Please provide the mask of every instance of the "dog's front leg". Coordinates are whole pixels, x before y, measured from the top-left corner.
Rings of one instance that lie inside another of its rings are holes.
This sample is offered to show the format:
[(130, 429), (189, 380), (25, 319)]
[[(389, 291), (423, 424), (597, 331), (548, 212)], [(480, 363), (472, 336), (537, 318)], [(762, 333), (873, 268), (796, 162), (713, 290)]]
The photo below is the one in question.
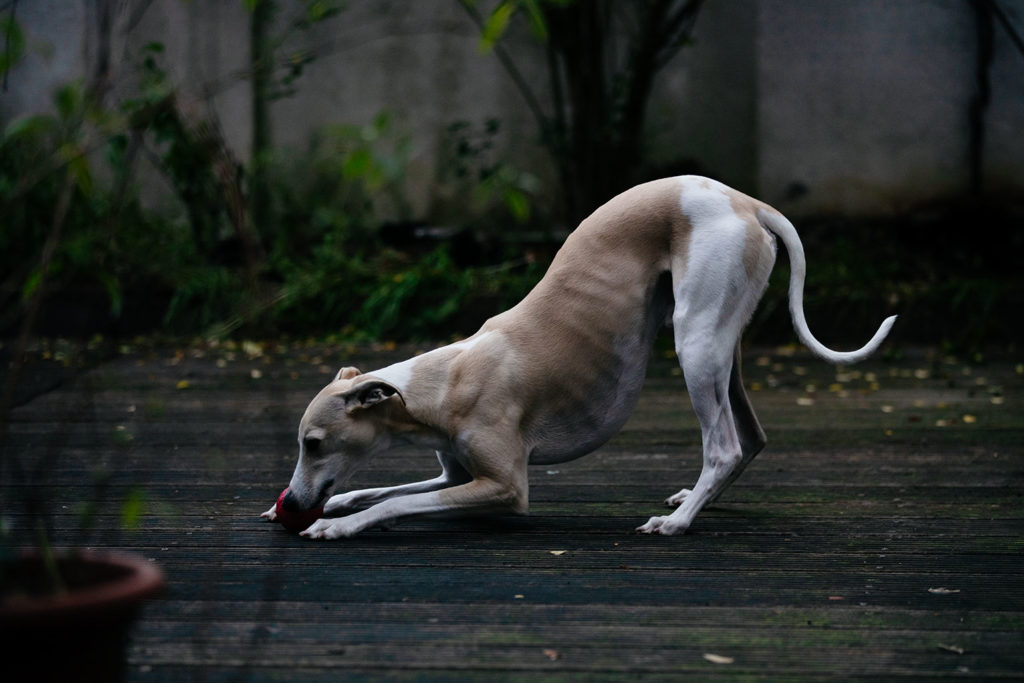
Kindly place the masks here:
[(356, 490), (332, 496), (324, 506), (325, 517), (336, 517), (367, 509), (388, 499), (419, 493), (431, 492), (469, 482), (472, 478), (458, 462), (448, 453), (437, 450), (437, 456), (442, 468), (442, 473), (433, 479), (396, 486)]
[(326, 540), (349, 537), (369, 528), (415, 516), (443, 513), (461, 516), (466, 515), (496, 513), (526, 513), (526, 488), (515, 483), (484, 478), (479, 478), (466, 483), (438, 491), (425, 492), (387, 499), (367, 509), (345, 517), (320, 519), (300, 534), (305, 537)]

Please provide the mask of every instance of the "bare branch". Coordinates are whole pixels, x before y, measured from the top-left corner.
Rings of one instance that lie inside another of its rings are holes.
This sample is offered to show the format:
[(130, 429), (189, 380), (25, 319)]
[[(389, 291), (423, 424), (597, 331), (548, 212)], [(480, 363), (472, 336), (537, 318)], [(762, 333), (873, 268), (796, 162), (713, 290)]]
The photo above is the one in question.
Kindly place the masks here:
[[(547, 119), (543, 108), (524, 77), (508, 53), (498, 42), (493, 48), (495, 54), (523, 97), (528, 107), (542, 130), (547, 129)], [(467, 0), (458, 0), (460, 4), (482, 32), (484, 26), (484, 20), (474, 6)]]

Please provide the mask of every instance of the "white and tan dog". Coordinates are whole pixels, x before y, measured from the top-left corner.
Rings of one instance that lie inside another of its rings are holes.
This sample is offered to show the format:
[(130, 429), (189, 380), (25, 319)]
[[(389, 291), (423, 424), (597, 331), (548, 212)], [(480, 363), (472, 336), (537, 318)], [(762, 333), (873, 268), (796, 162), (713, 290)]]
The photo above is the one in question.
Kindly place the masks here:
[[(782, 238), (791, 262), (790, 310), (798, 337), (814, 353), (833, 364), (863, 360), (879, 346), (896, 318), (890, 316), (862, 349), (846, 353), (831, 351), (812, 337), (804, 318), (802, 300), (806, 258), (793, 224), (771, 207), (710, 179), (688, 176), (649, 182), (626, 191), (595, 211), (568, 238), (542, 280), (517, 306), (487, 321), (471, 338), (370, 373), (346, 367), (311, 402), (299, 424), (299, 458), (284, 505), (294, 510), (314, 509), (326, 500), (325, 515), (302, 533), (309, 538), (334, 539), (417, 515), (528, 512), (528, 465), (561, 463), (585, 455), (603, 444), (626, 423), (640, 393), (654, 336), (671, 314), (676, 350), (702, 434), (703, 467), (696, 484), (669, 497), (666, 503), (680, 506), (669, 515), (653, 517), (638, 531), (665, 534), (683, 533), (706, 504), (716, 499), (765, 445), (765, 438), (740, 378), (739, 338), (767, 284), (776, 256), (775, 236)], [(435, 449), (443, 471), (437, 478), (407, 485), (334, 494), (372, 455), (406, 442)], [(274, 519), (273, 508), (262, 517)]]

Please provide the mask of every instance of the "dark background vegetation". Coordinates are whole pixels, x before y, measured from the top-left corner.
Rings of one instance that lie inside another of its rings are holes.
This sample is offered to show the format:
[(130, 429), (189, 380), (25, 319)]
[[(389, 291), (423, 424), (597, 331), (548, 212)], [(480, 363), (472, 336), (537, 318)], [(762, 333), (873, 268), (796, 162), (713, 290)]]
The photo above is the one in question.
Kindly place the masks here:
[[(462, 221), (442, 228), (415, 220), (384, 222), (379, 203), (402, 204), (408, 142), (387, 112), (365, 126), (333, 125), (321, 130), (301, 155), (274, 149), (267, 108), (310, 84), (302, 74), (309, 60), (279, 55), (272, 28), (279, 1), (246, 0), (251, 24), (252, 159), (242, 164), (227, 146), (217, 123), (166, 76), (162, 44), (150, 43), (132, 57), (138, 85), (132, 96), (112, 98), (102, 49), (85, 82), (65, 84), (54, 95), (54, 113), (6, 120), (0, 144), (0, 335), (13, 338), (21, 329), (48, 336), (290, 336), (366, 340), (440, 340), (471, 333), (483, 320), (516, 302), (538, 280), (567, 230), (602, 202), (632, 184), (670, 173), (700, 171), (699, 161), (684, 168), (657, 168), (647, 160), (641, 136), (650, 91), (664, 63), (686, 46), (703, 4), (700, 0), (622, 3), (614, 14), (607, 2), (498, 2), (483, 9), (470, 0), (460, 2), (481, 31), (482, 59), (500, 59), (535, 115), (537, 137), (557, 171), (559, 202), (544, 201), (525, 171), (498, 156), (492, 143), (502, 121), (452, 123), (444, 143), (446, 172), (466, 190)], [(989, 196), (978, 181), (965, 195), (910, 209), (901, 217), (871, 218), (828, 215), (797, 221), (810, 261), (805, 304), (813, 330), (828, 343), (861, 343), (887, 313), (900, 313), (895, 342), (934, 345), (961, 352), (1014, 343), (1020, 336), (1024, 284), (1019, 267), (1024, 209), (1019, 197)], [(775, 344), (793, 340), (785, 298), (788, 275), (783, 255), (747, 339), (752, 343)], [(524, 80), (502, 39), (517, 21), (532, 31), (552, 70), (543, 90)], [(17, 2), (0, 3), (0, 72), (5, 77), (25, 49), (25, 31), (17, 19)], [(138, 168), (141, 157), (153, 164), (181, 209), (176, 213), (143, 208)], [(1021, 45), (996, 2), (977, 1), (979, 41), (1005, 30)], [(343, 10), (343, 5), (307, 0), (293, 30), (305, 30)], [(605, 49), (614, 34), (627, 43), (611, 70)], [(986, 51), (979, 50), (979, 77), (984, 84)], [(615, 22), (628, 20), (632, 31), (622, 32)], [(983, 112), (986, 94), (982, 87), (977, 106)]]

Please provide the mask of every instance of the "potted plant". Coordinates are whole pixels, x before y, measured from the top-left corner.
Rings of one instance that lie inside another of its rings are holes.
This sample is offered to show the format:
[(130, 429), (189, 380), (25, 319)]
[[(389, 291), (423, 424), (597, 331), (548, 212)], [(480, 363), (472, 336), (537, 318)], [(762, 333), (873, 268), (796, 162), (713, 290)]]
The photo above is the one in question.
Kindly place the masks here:
[[(38, 265), (25, 288), (19, 334), (0, 370), (3, 380), (0, 395), (0, 480), (6, 487), (4, 499), (0, 499), (0, 635), (4, 656), (1, 668), (5, 680), (115, 681), (123, 677), (127, 636), (144, 600), (158, 592), (164, 582), (159, 568), (142, 557), (81, 549), (53, 550), (48, 532), (46, 509), (36, 490), (44, 490), (43, 481), (33, 479), (22, 464), (20, 449), (7, 440), (9, 419), (34, 322), (39, 312), (49, 270), (62, 241), (62, 234), (72, 199), (89, 175), (82, 166), (90, 146), (86, 140), (71, 137), (58, 149), (65, 150), (64, 160), (54, 172), (56, 193), (49, 229)], [(50, 467), (37, 469), (51, 472), (57, 453), (43, 455)], [(10, 523), (11, 519), (25, 520), (22, 529)], [(54, 130), (76, 129), (70, 125), (53, 126)], [(11, 22), (6, 33), (12, 35), (17, 27)]]
[[(78, 550), (73, 552), (52, 553), (33, 550), (0, 563), (0, 639), (6, 651), (4, 670), (14, 680), (118, 681), (124, 677), (125, 648), (130, 629), (144, 600), (158, 592), (163, 584), (162, 572), (152, 563), (132, 555)], [(53, 586), (53, 577), (58, 577), (59, 585)]]
[[(8, 494), (0, 507), (0, 639), (5, 652), (3, 668), (6, 680), (31, 680), (115, 681), (123, 678), (127, 636), (144, 600), (156, 594), (164, 583), (157, 565), (140, 556), (75, 548), (56, 550), (52, 547), (46, 506), (38, 491), (49, 490), (44, 482), (27, 473), (18, 448), (8, 441), (8, 425), (14, 390), (24, 361), (28, 326), (24, 324), (0, 396), (0, 477)], [(87, 505), (81, 519), (84, 529), (91, 528), (98, 506)], [(52, 465), (59, 452), (42, 454)], [(105, 488), (102, 481), (96, 482), (98, 492)]]
[[(8, 426), (14, 395), (24, 363), (30, 327), (39, 305), (38, 293), (31, 298), (0, 395), (0, 478), (14, 494), (0, 506), (0, 639), (5, 651), (3, 670), (7, 680), (117, 681), (123, 677), (127, 636), (144, 600), (158, 593), (164, 582), (160, 571), (154, 564), (139, 556), (81, 549), (54, 550), (51, 544), (45, 503), (37, 492), (46, 489), (45, 483), (27, 473), (17, 447), (8, 442)], [(6, 514), (18, 507), (24, 528), (14, 528)], [(82, 521), (90, 528), (97, 508), (87, 505)], [(59, 452), (42, 454), (52, 467), (38, 469), (50, 472)]]

